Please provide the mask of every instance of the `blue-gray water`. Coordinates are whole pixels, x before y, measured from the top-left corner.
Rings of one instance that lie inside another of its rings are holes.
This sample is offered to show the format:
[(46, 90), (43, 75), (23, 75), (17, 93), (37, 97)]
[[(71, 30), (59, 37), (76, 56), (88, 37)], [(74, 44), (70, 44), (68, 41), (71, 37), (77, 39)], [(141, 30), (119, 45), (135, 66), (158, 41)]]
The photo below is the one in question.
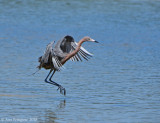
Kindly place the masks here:
[[(0, 90), (0, 122), (44, 122), (49, 123), (53, 122), (62, 123), (86, 123), (90, 122), (101, 123), (115, 123), (119, 122), (122, 123), (126, 122), (137, 123), (156, 123), (160, 122), (160, 1), (156, 0), (85, 0), (78, 1), (70, 0), (35, 0), (34, 2), (31, 0), (0, 0)], [(74, 62), (68, 61), (65, 65), (65, 70), (56, 73), (53, 78), (57, 82), (67, 89), (67, 96), (65, 97), (55, 90), (58, 88), (44, 82), (44, 80), (49, 71), (43, 69), (33, 76), (29, 76), (35, 71), (38, 64), (37, 58), (43, 54), (46, 46), (50, 41), (59, 39), (68, 34), (73, 36), (76, 41), (87, 35), (99, 41), (99, 44), (89, 43), (84, 43), (83, 46), (89, 51), (94, 54), (94, 57), (88, 61), (78, 62)]]

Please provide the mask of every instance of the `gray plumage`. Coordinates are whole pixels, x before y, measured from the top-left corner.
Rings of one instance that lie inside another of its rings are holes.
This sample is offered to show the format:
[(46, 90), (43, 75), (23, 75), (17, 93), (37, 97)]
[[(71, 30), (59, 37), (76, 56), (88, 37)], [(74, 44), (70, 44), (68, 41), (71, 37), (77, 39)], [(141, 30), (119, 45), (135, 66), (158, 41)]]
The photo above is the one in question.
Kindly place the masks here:
[[(99, 43), (93, 39), (92, 39), (89, 37), (85, 37), (81, 39), (78, 43), (74, 41), (73, 37), (67, 35), (67, 36), (64, 37), (55, 44), (55, 41), (52, 42), (48, 44), (44, 53), (43, 56), (39, 57), (39, 63), (40, 63), (38, 67), (39, 69), (43, 68), (48, 69), (50, 69), (50, 71), (46, 78), (45, 77), (45, 82), (49, 83), (58, 87), (57, 91), (59, 88), (61, 93), (65, 95), (66, 94), (66, 90), (59, 84), (53, 81), (52, 78), (54, 74), (56, 71), (60, 71), (63, 66), (63, 65), (66, 61), (70, 59), (70, 60), (75, 61), (82, 61), (82, 57), (83, 58), (86, 60), (87, 60), (93, 55), (90, 53), (81, 46), (83, 42), (87, 41)], [(48, 82), (48, 78), (49, 76), (49, 80)]]
[[(73, 37), (69, 36), (65, 36), (65, 37), (58, 41), (56, 44), (55, 43), (55, 41), (53, 41), (47, 45), (46, 49), (43, 56), (39, 57), (40, 66), (39, 64), (38, 68), (41, 69), (43, 66), (43, 68), (48, 69), (53, 69), (57, 71), (61, 71), (59, 70), (61, 69), (63, 65), (61, 63), (62, 59), (63, 59), (70, 53), (74, 50), (76, 49), (77, 45), (78, 44), (74, 41)], [(82, 61), (82, 57), (83, 58), (86, 60), (87, 60), (93, 55), (90, 53), (81, 46), (81, 47), (78, 53), (74, 56), (70, 58), (73, 61)], [(55, 45), (54, 47), (54, 43)]]

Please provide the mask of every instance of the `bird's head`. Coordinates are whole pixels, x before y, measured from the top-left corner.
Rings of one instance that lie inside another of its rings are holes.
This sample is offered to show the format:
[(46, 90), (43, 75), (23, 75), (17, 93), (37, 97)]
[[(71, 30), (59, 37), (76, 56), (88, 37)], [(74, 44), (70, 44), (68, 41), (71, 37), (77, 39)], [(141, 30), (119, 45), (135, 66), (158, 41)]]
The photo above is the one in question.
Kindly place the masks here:
[(88, 36), (87, 36), (83, 38), (83, 41), (88, 41), (92, 42), (99, 43), (99, 42), (93, 39)]

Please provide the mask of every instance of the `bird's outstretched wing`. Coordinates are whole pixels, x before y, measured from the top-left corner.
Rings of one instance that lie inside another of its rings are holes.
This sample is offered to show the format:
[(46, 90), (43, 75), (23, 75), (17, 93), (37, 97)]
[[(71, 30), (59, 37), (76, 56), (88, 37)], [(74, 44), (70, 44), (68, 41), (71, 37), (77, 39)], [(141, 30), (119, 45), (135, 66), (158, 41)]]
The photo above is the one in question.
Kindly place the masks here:
[(59, 40), (56, 44), (53, 50), (54, 54), (62, 59), (65, 58), (68, 53), (70, 53), (71, 47), (71, 41), (75, 40), (70, 36), (65, 36), (65, 37)]
[(52, 42), (48, 44), (45, 51), (43, 56), (41, 58), (41, 62), (46, 63), (48, 63), (50, 59), (51, 58), (49, 58), (53, 50), (53, 46), (55, 42), (56, 41), (52, 41)]
[(58, 58), (58, 56), (56, 56), (56, 55), (53, 49), (54, 49), (54, 45), (55, 41), (52, 41), (52, 42), (48, 44), (45, 51), (43, 56), (39, 58), (41, 60), (39, 60), (41, 64), (45, 64), (52, 65), (53, 62), (53, 67), (58, 71), (60, 71), (61, 67), (63, 68), (65, 67), (62, 67), (62, 65)]
[[(72, 52), (76, 49), (78, 44), (75, 42), (72, 36), (68, 36), (68, 35), (66, 36), (57, 42), (56, 46), (55, 47), (55, 53), (59, 56), (64, 58), (67, 54)], [(83, 59), (88, 60), (91, 56), (92, 58), (92, 54), (90, 53), (85, 49), (81, 46), (80, 50), (76, 53), (77, 54), (70, 58), (72, 61), (82, 61), (82, 58), (85, 58)]]
[[(54, 48), (54, 52), (56, 56), (63, 58), (65, 58), (67, 55), (68, 54), (72, 52), (76, 49), (78, 44), (74, 41), (73, 37), (66, 35), (68, 36), (66, 36), (57, 42), (57, 43)], [(85, 49), (81, 46), (80, 50), (72, 57), (70, 59), (73, 61), (82, 61), (82, 58), (85, 58), (83, 59), (88, 60), (91, 56), (92, 58), (92, 54), (90, 53)]]
[[(89, 58), (93, 56), (93, 54), (89, 53), (86, 49), (81, 46), (80, 49), (77, 53), (75, 53), (77, 54), (72, 57), (71, 58), (72, 61), (82, 61), (81, 57), (85, 58), (84, 59), (88, 61)], [(76, 43), (78, 42), (71, 42), (71, 47), (72, 45), (71, 50), (71, 52), (75, 50), (78, 44)]]
[(64, 69), (64, 67), (61, 63), (56, 55), (52, 54), (52, 60), (54, 67), (57, 71), (61, 71), (59, 70)]

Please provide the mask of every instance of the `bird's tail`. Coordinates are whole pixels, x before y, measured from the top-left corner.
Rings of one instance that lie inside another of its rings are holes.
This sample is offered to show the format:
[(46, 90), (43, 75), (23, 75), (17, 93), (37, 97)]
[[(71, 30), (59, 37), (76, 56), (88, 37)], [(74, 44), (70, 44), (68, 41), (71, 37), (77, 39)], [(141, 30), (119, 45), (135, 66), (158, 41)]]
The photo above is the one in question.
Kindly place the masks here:
[(38, 62), (41, 62), (42, 57), (41, 55), (38, 59)]
[[(38, 58), (38, 62), (40, 63), (38, 67), (37, 65), (38, 70), (39, 68), (38, 72), (41, 68), (42, 66), (41, 59), (42, 61), (42, 56)], [(35, 71), (35, 73), (36, 73), (36, 72)]]

